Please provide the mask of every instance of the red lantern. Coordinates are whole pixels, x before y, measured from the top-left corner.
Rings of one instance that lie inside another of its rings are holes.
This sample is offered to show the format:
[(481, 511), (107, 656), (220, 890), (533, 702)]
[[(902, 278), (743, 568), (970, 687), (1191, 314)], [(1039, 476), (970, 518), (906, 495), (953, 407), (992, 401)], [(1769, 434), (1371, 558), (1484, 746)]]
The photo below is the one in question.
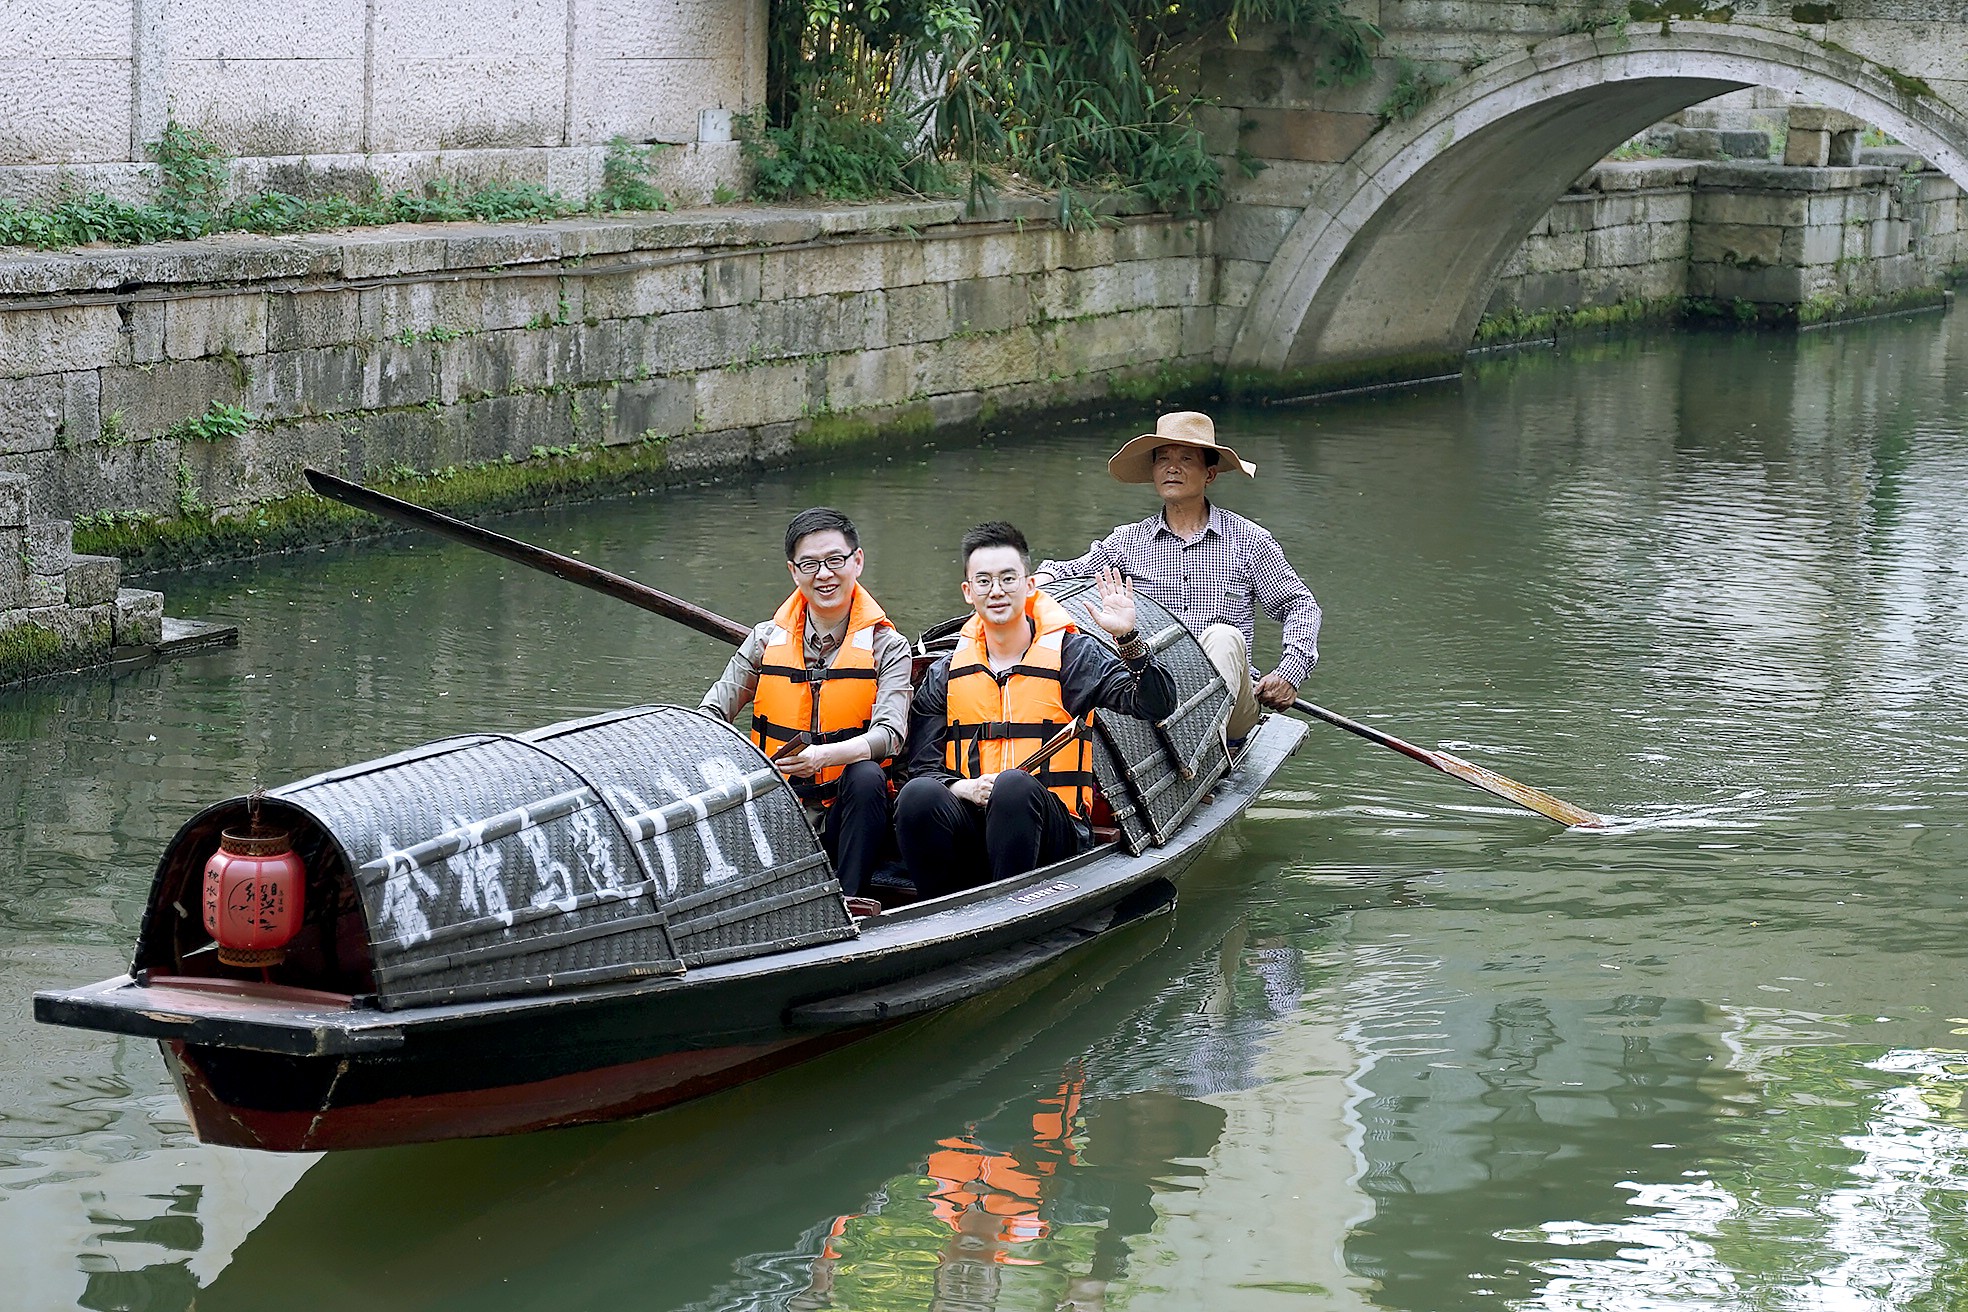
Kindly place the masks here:
[(219, 960), (231, 966), (264, 967), (278, 963), (301, 924), (305, 871), (299, 856), (292, 852), (288, 833), (281, 831), (262, 831), (255, 826), (245, 832), (223, 831), (220, 848), (204, 866), (203, 915), (205, 929), (217, 939)]

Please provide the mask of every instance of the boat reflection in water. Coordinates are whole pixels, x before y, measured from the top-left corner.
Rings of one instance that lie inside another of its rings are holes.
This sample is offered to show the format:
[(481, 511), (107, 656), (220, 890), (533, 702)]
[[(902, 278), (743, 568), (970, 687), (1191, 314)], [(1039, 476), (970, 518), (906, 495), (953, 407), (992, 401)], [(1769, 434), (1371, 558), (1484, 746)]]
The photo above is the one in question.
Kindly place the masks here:
[[(1107, 1282), (1125, 1276), (1131, 1247), (1157, 1220), (1156, 1196), (1190, 1188), (1223, 1131), (1224, 1112), (1192, 1095), (1254, 1076), (1248, 1058), (1297, 1002), (1291, 978), (1227, 981), (1246, 956), (1241, 887), (1185, 896), (1178, 913), (1117, 932), (1075, 957), (993, 995), (909, 1024), (798, 1069), (637, 1122), (518, 1137), (331, 1155), (319, 1161), (239, 1248), (230, 1267), (198, 1298), (199, 1309), (344, 1309), (387, 1289), (393, 1307), (501, 1309), (551, 1306), (722, 1309), (835, 1306), (977, 1307), (1100, 1303)], [(749, 1251), (744, 1241), (763, 1232), (786, 1236), (780, 1251)], [(1137, 1038), (1147, 1028), (1171, 1036), (1146, 1061)]]
[[(1126, 1274), (1129, 1241), (1148, 1232), (1157, 1218), (1154, 1195), (1190, 1187), (1185, 1177), (1198, 1177), (1223, 1128), (1225, 1113), (1209, 1104), (1154, 1090), (1089, 1098), (1086, 1072), (1076, 1065), (1065, 1070), (1057, 1088), (1016, 1102), (985, 1121), (937, 1141), (919, 1173), (894, 1176), (875, 1190), (869, 1211), (836, 1217), (810, 1270), (807, 1287), (782, 1303), (774, 1297), (758, 1305), (800, 1310), (877, 1305), (962, 1309), (1013, 1306), (1101, 1307), (1109, 1284)], [(703, 1306), (752, 1306), (742, 1300)]]

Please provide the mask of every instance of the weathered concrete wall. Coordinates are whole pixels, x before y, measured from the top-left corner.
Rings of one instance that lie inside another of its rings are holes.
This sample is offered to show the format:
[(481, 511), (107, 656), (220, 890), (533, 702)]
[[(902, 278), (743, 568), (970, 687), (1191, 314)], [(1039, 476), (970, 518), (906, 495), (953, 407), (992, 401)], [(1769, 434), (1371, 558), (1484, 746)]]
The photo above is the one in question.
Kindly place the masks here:
[(778, 462), (888, 426), (926, 428), (1000, 411), (1085, 401), (1137, 381), (1209, 372), (1215, 338), (1215, 280), (1208, 225), (1152, 216), (1067, 232), (1032, 214), (967, 223), (955, 201), (806, 210), (759, 208), (501, 227), (455, 224), (275, 238), (233, 237), (147, 248), (0, 257), (0, 469), (27, 475), (37, 511), (62, 518), (111, 511), (232, 514), (297, 490), (308, 463), (361, 478), (553, 452), (641, 445), (648, 461), (682, 471)]
[(1968, 198), (1957, 184), (1909, 157), (1890, 166), (1795, 168), (1772, 164), (1652, 160), (1602, 164), (1587, 173), (1551, 210), (1509, 260), (1485, 313), (1491, 315), (1591, 309), (1638, 301), (1660, 303), (1691, 298), (1815, 318), (1832, 317), (1936, 290), (1968, 267)]
[(405, 186), (436, 175), (471, 181), (494, 177), (536, 181), (577, 197), (598, 181), (601, 148), (613, 135), (683, 146), (664, 155), (659, 180), (689, 202), (741, 177), (728, 114), (756, 104), (764, 92), (764, 0), (332, 0), (295, 7), (226, 0), (20, 0), (0, 7), (0, 199), (46, 199), (63, 181), (134, 200), (145, 194), (144, 145), (158, 139), (169, 118), (208, 130), (240, 163), (241, 182), (299, 192), (314, 184)]

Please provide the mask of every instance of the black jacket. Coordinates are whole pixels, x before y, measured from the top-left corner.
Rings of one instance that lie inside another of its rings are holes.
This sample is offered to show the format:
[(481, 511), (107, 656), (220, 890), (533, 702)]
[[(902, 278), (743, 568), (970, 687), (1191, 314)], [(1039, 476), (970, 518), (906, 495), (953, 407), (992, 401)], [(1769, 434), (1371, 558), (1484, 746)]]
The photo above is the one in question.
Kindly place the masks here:
[[(1079, 632), (1068, 632), (1061, 645), (1061, 697), (1067, 711), (1077, 717), (1097, 707), (1155, 722), (1169, 716), (1179, 704), (1172, 678), (1150, 655), (1133, 664), (1124, 663), (1097, 639)], [(952, 781), (959, 777), (945, 766), (947, 734), (947, 686), (951, 657), (947, 654), (932, 665), (918, 685), (912, 701), (906, 758), (906, 775)]]

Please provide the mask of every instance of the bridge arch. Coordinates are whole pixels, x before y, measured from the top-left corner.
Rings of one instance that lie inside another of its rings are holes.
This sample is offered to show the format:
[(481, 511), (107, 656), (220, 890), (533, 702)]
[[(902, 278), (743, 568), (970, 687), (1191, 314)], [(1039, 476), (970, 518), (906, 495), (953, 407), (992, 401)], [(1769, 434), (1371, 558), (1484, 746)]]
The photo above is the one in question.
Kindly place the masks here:
[(1304, 382), (1377, 370), (1391, 376), (1437, 370), (1466, 350), (1502, 267), (1537, 222), (1580, 175), (1620, 143), (1673, 112), (1752, 84), (1776, 87), (1853, 114), (1891, 133), (1968, 188), (1968, 114), (1934, 97), (1905, 94), (1886, 70), (1851, 52), (1792, 33), (1737, 24), (1691, 23), (1672, 28), (1558, 36), (1491, 63), (1444, 87), (1413, 120), (1382, 128), (1315, 190), (1254, 289), (1228, 355), (1232, 375)]

